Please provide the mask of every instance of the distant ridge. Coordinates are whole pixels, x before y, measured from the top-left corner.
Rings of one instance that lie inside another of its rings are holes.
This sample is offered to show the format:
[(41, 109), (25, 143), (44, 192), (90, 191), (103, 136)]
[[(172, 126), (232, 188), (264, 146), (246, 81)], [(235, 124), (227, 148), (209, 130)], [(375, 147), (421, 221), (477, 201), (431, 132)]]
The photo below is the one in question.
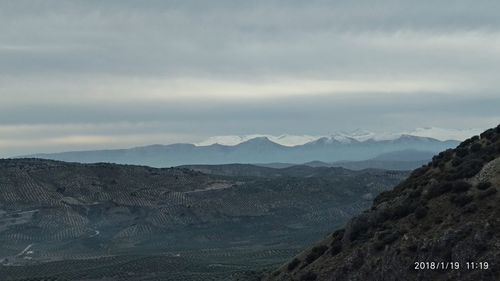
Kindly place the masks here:
[(287, 146), (279, 144), (264, 136), (256, 137), (234, 145), (228, 145), (214, 144), (206, 146), (199, 146), (192, 144), (155, 145), (123, 149), (86, 151), (76, 151), (57, 153), (27, 155), (22, 157), (49, 159), (72, 162), (89, 163), (106, 162), (120, 164), (126, 164), (145, 165), (155, 167), (167, 167), (194, 164), (262, 163), (272, 163), (276, 162), (283, 163), (300, 164), (312, 161), (320, 161), (328, 163), (340, 161), (361, 161), (375, 158), (382, 154), (400, 151), (426, 151), (431, 154), (456, 146), (460, 142), (451, 140), (443, 141), (431, 138), (403, 134), (395, 138), (379, 140), (372, 138), (359, 139), (344, 136), (340, 137), (324, 137), (301, 145)]
[[(432, 159), (435, 152), (414, 150), (404, 150), (398, 151), (384, 153), (370, 159), (358, 161), (340, 161), (328, 163), (321, 161), (311, 161), (302, 164), (311, 167), (340, 167), (352, 170), (374, 169), (397, 170), (402, 170), (407, 171), (415, 169), (427, 163)], [(297, 165), (290, 163), (278, 163), (270, 163), (254, 164), (263, 167), (278, 168), (285, 168)]]

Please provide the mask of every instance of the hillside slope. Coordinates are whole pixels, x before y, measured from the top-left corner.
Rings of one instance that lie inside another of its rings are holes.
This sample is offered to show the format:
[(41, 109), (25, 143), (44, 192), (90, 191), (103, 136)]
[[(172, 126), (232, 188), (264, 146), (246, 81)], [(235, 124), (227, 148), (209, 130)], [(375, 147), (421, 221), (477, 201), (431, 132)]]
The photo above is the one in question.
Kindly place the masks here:
[[(281, 172), (274, 169), (244, 165), (211, 167), (224, 175), (208, 175), (193, 170), (177, 168), (157, 169), (148, 167), (107, 164), (78, 164), (36, 159), (11, 159), (0, 161), (0, 280), (15, 280), (42, 277), (67, 280), (223, 280), (265, 268), (274, 267), (296, 254), (302, 248), (323, 236), (333, 227), (338, 227), (370, 205), (374, 196), (394, 186), (407, 176), (407, 172), (375, 171), (353, 171), (337, 168), (292, 167)], [(252, 174), (253, 170), (262, 171), (261, 176)]]
[(500, 209), (498, 191), (500, 184), (500, 125), (463, 142), (457, 148), (445, 151), (434, 157), (432, 162), (414, 171), (409, 178), (390, 191), (380, 194), (375, 200), (372, 208), (351, 220), (344, 229), (338, 230), (263, 279), (270, 281), (279, 280), (298, 280), (302, 281), (325, 280), (378, 280), (382, 281), (413, 280), (497, 280), (500, 275)]

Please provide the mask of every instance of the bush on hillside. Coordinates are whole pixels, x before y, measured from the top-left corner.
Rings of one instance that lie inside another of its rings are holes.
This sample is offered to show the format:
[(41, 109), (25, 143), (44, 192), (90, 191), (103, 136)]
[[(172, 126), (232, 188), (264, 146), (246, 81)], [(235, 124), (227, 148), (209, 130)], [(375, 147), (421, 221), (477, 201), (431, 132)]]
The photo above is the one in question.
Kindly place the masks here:
[(328, 247), (324, 245), (320, 245), (313, 248), (309, 254), (307, 256), (305, 260), (307, 264), (309, 264), (313, 262), (321, 256), (323, 255), (326, 250), (328, 250)]
[(478, 199), (484, 199), (488, 197), (490, 197), (494, 195), (498, 192), (497, 189), (493, 188), (488, 188), (490, 189), (485, 190), (477, 194)]
[(332, 256), (336, 256), (338, 254), (342, 251), (342, 244), (341, 240), (335, 239), (337, 240), (332, 241), (331, 246), (331, 254)]
[(491, 185), (491, 182), (481, 182), (477, 184), (476, 188), (480, 190), (485, 190), (491, 187), (492, 183)]
[(456, 193), (459, 193), (468, 191), (472, 186), (471, 184), (465, 181), (457, 181), (453, 183), (452, 187), (452, 191)]
[(470, 148), (471, 152), (475, 153), (480, 151), (482, 147), (483, 146), (479, 143), (474, 143)]
[(429, 199), (431, 199), (439, 196), (450, 191), (452, 188), (452, 183), (447, 181), (443, 182), (440, 182), (433, 185), (428, 188), (426, 197)]
[(294, 258), (288, 265), (287, 267), (288, 271), (292, 271), (300, 264), (300, 260), (299, 260), (296, 258)]
[(425, 217), (427, 215), (428, 211), (428, 209), (427, 208), (423, 206), (419, 206), (415, 211), (415, 216), (417, 219), (421, 219)]
[(473, 197), (470, 195), (461, 194), (459, 195), (450, 197), (450, 201), (456, 205), (460, 207), (464, 206), (473, 201)]
[(455, 150), (456, 155), (461, 158), (465, 157), (469, 152), (467, 148), (465, 147), (460, 147)]
[(482, 160), (476, 159), (468, 159), (463, 161), (459, 166), (451, 170), (449, 174), (445, 177), (449, 180), (455, 180), (465, 178), (469, 178), (475, 175), (482, 169), (483, 165), (484, 164)]
[(317, 279), (317, 275), (315, 273), (308, 271), (310, 272), (308, 272), (304, 274), (300, 277), (300, 281), (315, 281)]

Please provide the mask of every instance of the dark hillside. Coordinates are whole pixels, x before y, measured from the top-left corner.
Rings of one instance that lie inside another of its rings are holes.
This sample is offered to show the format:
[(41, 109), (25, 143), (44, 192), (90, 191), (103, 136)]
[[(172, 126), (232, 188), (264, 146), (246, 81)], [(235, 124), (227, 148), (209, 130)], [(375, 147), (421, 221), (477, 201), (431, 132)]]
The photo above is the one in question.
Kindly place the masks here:
[[(500, 209), (498, 191), (500, 184), (500, 126), (462, 142), (457, 148), (444, 151), (433, 158), (432, 162), (414, 171), (409, 178), (390, 191), (384, 192), (377, 196), (371, 209), (352, 219), (344, 229), (339, 229), (265, 278), (267, 280), (298, 280), (302, 281), (325, 280), (378, 280), (382, 281), (403, 280), (498, 280), (500, 273)], [(415, 270), (416, 262), (425, 268)]]

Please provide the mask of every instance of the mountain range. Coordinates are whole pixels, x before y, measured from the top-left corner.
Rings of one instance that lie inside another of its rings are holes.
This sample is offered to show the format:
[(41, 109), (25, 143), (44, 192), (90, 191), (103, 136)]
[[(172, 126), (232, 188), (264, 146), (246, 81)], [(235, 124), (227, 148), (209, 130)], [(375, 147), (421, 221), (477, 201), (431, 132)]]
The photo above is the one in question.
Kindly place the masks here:
[(378, 157), (387, 153), (397, 153), (403, 151), (420, 151), (427, 155), (431, 155), (437, 152), (456, 146), (459, 142), (455, 140), (440, 140), (432, 138), (403, 134), (393, 138), (367, 138), (342, 136), (322, 137), (299, 145), (287, 146), (274, 142), (267, 137), (256, 137), (234, 145), (223, 145), (217, 143), (203, 146), (191, 144), (154, 145), (124, 149), (85, 151), (78, 151), (44, 154), (38, 154), (23, 156), (23, 158), (40, 158), (72, 162), (89, 163), (104, 162), (122, 164), (147, 165), (153, 167), (166, 167), (195, 164), (263, 163), (278, 163), (301, 164), (313, 161), (319, 161), (327, 163), (342, 161), (363, 161)]
[[(315, 281), (372, 280), (377, 281), (416, 280), (497, 280), (500, 268), (496, 262), (500, 257), (500, 210), (498, 204), (500, 181), (500, 125), (460, 143), (455, 149), (446, 149), (434, 156), (430, 162), (412, 172), (369, 169), (354, 171), (336, 167), (322, 167), (326, 162), (315, 162), (278, 169), (248, 164), (201, 165), (167, 168), (102, 163), (92, 164), (71, 163), (40, 159), (2, 159), (0, 165), (0, 280), (140, 280)], [(371, 159), (380, 161), (420, 160), (429, 157), (419, 150), (408, 149), (383, 153)], [(370, 143), (378, 145), (422, 141), (443, 143), (438, 140), (412, 136), (402, 136), (393, 140), (353, 142), (348, 144)], [(265, 138), (256, 142), (270, 143)]]
[(391, 140), (396, 139), (404, 135), (408, 135), (431, 138), (443, 141), (452, 140), (462, 141), (474, 135), (481, 133), (483, 129), (449, 129), (434, 127), (426, 127), (397, 133), (378, 133), (366, 130), (360, 129), (344, 132), (337, 132), (330, 135), (324, 135), (320, 136), (314, 135), (293, 135), (287, 134), (277, 135), (261, 134), (239, 135), (232, 135), (214, 136), (194, 144), (200, 146), (206, 146), (214, 144), (218, 144), (232, 146), (239, 144), (258, 137), (265, 137), (274, 142), (286, 146), (291, 146), (302, 145), (320, 139), (329, 139), (333, 141), (345, 142), (356, 141), (362, 142), (368, 140)]

